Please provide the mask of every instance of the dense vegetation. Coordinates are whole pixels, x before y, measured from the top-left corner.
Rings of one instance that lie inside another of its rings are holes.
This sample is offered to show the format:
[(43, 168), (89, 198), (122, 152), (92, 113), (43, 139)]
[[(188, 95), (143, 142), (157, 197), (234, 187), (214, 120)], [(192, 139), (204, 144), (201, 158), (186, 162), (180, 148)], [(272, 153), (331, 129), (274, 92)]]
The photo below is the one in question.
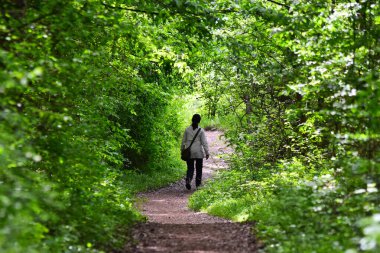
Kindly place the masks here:
[(236, 151), (231, 160), (231, 170), (221, 173), (216, 180), (191, 198), (191, 207), (240, 221), (256, 221), (258, 234), (269, 252), (377, 252), (380, 247), (380, 220), (379, 116), (380, 7), (376, 0), (299, 1), (295, 0), (216, 0), (114, 1), (78, 0), (62, 1), (6, 0), (1, 2), (0, 37), (0, 252), (92, 252), (121, 246), (128, 228), (132, 223), (143, 219), (133, 208), (133, 193), (180, 178), (184, 165), (178, 159), (178, 142), (185, 122), (183, 94), (194, 92), (204, 101), (204, 113), (209, 116), (209, 121), (224, 128), (228, 139)]
[(380, 224), (379, 107), (380, 20), (378, 2), (374, 1), (278, 1), (272, 5), (266, 1), (241, 4), (239, 12), (230, 15), (224, 20), (227, 28), (214, 30), (214, 43), (212, 47), (218, 55), (205, 65), (211, 67), (203, 77), (212, 81), (201, 87), (210, 115), (217, 115), (221, 125), (227, 128), (226, 135), (236, 151), (232, 159), (231, 170), (220, 174), (214, 182), (192, 196), (190, 207), (239, 221), (255, 221), (258, 236), (264, 241), (268, 252), (380, 252)]
[(165, 20), (154, 22), (148, 16), (133, 12), (126, 12), (96, 1), (1, 1), (0, 39), (1, 43), (0, 58), (1, 73), (0, 78), (0, 167), (0, 252), (72, 252), (121, 246), (130, 223), (143, 219), (132, 207), (133, 193), (178, 179), (183, 173), (184, 166), (177, 156), (182, 124), (177, 109), (183, 105), (173, 98), (179, 85), (176, 53), (161, 36), (160, 27)]

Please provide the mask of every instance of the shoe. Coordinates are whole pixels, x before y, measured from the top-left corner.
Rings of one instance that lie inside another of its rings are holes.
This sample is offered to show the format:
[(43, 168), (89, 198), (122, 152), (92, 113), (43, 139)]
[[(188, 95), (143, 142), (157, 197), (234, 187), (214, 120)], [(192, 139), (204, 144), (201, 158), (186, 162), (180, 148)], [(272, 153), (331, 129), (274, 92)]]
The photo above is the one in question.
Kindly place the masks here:
[(186, 187), (189, 191), (191, 189), (190, 180), (188, 179), (186, 179)]

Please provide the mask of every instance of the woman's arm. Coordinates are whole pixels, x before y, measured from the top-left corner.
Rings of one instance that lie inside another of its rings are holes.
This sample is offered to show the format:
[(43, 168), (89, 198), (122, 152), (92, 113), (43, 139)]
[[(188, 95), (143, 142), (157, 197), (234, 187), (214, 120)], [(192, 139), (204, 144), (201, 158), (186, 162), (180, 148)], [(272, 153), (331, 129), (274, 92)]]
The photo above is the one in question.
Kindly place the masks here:
[(200, 134), (201, 136), (200, 135), (201, 144), (203, 147), (205, 151), (206, 155), (206, 159), (208, 159), (210, 154), (209, 153), (209, 149), (207, 139), (204, 131), (203, 128)]
[(185, 147), (187, 139), (187, 133), (186, 128), (185, 130), (182, 141), (181, 146), (181, 151), (185, 149)]

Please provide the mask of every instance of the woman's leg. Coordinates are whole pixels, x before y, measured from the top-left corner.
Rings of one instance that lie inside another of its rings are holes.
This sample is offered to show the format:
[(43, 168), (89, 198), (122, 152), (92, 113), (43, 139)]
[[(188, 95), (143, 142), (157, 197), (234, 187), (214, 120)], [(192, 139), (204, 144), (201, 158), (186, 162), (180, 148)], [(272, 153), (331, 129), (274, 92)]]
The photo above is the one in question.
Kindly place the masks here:
[(203, 159), (196, 159), (196, 187), (200, 186), (202, 181), (202, 173), (203, 163)]
[(191, 189), (191, 185), (190, 184), (194, 174), (194, 163), (195, 159), (191, 159), (187, 160), (187, 167), (186, 184), (186, 188), (190, 190)]

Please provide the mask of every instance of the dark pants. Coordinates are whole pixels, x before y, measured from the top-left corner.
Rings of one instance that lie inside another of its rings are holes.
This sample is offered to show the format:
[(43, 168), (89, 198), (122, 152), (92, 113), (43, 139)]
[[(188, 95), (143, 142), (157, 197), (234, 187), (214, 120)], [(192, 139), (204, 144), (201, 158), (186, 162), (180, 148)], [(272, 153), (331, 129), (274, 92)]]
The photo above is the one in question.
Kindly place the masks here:
[(187, 175), (186, 180), (187, 178), (190, 182), (192, 180), (194, 173), (194, 165), (195, 163), (196, 171), (196, 186), (200, 186), (201, 184), (202, 179), (202, 175), (203, 159), (190, 159), (188, 160), (187, 161)]

